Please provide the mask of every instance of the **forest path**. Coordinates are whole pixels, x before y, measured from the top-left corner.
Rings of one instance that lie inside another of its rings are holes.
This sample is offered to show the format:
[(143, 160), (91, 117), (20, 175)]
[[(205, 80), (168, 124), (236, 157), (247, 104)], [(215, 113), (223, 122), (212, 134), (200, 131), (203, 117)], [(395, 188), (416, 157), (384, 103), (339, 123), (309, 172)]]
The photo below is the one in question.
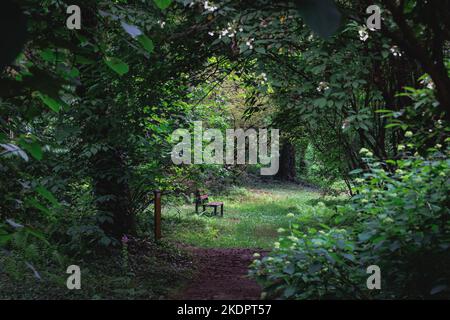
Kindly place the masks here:
[(273, 248), (273, 244), (279, 237), (278, 228), (288, 229), (290, 221), (288, 213), (304, 214), (305, 210), (313, 206), (322, 199), (320, 193), (315, 190), (294, 184), (278, 183), (254, 185), (236, 188), (227, 194), (218, 197), (214, 197), (213, 201), (222, 201), (225, 205), (224, 217), (198, 216), (192, 213), (192, 205), (186, 205), (181, 208), (180, 212), (166, 213), (163, 228), (163, 232), (167, 238), (181, 245), (182, 249), (191, 253), (194, 269), (193, 278), (179, 291), (175, 295), (172, 299), (195, 300), (212, 300), (216, 299), (231, 300), (255, 300), (261, 298), (261, 289), (256, 282), (248, 277), (249, 266), (254, 259), (253, 254), (258, 253), (263, 255)]
[(175, 299), (188, 300), (255, 300), (260, 299), (261, 293), (261, 289), (255, 281), (247, 277), (248, 272), (248, 268), (253, 259), (253, 254), (260, 251), (255, 249), (243, 248), (189, 248), (193, 255), (194, 262), (198, 268), (195, 276), (179, 294)]

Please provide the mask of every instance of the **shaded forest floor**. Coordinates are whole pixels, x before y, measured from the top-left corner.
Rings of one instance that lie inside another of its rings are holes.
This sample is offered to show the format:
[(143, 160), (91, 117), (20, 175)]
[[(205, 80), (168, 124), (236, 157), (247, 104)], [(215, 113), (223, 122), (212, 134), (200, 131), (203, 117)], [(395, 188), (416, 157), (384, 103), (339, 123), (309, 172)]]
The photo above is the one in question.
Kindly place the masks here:
[(217, 248), (219, 249), (205, 248), (191, 248), (194, 264), (197, 269), (196, 275), (187, 285), (184, 289), (171, 298), (183, 300), (256, 300), (260, 298), (261, 294), (261, 289), (255, 281), (247, 277), (248, 267), (253, 258), (254, 249), (242, 249), (238, 248), (230, 249)]

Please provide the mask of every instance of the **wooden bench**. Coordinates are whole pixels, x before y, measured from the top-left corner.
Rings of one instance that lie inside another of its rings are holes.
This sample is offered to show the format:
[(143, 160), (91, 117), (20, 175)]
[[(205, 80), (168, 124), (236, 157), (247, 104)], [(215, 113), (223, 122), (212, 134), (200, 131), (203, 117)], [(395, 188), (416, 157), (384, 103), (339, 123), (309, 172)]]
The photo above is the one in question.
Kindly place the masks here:
[(208, 202), (208, 198), (209, 198), (208, 194), (202, 194), (200, 190), (197, 190), (195, 200), (195, 209), (197, 214), (198, 212), (198, 207), (201, 205), (203, 207), (203, 211), (205, 211), (206, 207), (210, 207), (214, 208), (214, 214), (217, 215), (217, 208), (220, 207), (221, 211), (221, 215), (223, 218), (223, 206), (224, 208), (223, 202)]

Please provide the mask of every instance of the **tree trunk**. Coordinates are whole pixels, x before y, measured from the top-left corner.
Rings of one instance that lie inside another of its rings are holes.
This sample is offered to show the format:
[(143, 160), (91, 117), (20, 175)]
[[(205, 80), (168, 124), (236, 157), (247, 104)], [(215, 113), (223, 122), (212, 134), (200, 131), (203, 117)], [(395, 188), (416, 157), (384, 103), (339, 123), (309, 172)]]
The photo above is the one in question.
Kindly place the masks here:
[(127, 179), (125, 163), (121, 153), (116, 150), (101, 151), (91, 160), (92, 168), (93, 190), (97, 208), (101, 214), (111, 218), (102, 223), (101, 227), (107, 235), (119, 239), (125, 234), (135, 234), (136, 230), (136, 224), (134, 215), (131, 211), (131, 200), (129, 187)]
[(295, 147), (290, 141), (285, 141), (281, 147), (280, 158), (280, 165), (279, 170), (276, 176), (279, 180), (286, 181), (295, 181), (296, 179), (295, 153)]

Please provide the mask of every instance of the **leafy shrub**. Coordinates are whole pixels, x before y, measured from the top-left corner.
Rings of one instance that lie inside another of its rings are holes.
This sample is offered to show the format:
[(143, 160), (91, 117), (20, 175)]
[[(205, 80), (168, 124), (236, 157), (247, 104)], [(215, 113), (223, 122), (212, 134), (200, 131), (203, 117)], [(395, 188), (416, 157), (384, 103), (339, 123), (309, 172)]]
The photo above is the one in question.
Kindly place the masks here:
[[(281, 237), (272, 253), (260, 260), (254, 260), (250, 274), (259, 281), (268, 296), (292, 299), (325, 298), (427, 298), (450, 297), (450, 249), (449, 180), (450, 162), (447, 151), (440, 151), (443, 146), (438, 146), (432, 150), (433, 155), (425, 158), (416, 155), (412, 156), (405, 146), (400, 146), (399, 150), (403, 155), (402, 159), (383, 162), (376, 162), (368, 150), (363, 150), (369, 169), (365, 172), (354, 172), (362, 175), (357, 180), (356, 194), (348, 205), (338, 207), (335, 221), (354, 221), (345, 227), (321, 225), (322, 230), (310, 229), (306, 232), (301, 231), (298, 224), (292, 223), (288, 236)], [(367, 277), (366, 270), (369, 265), (378, 265), (381, 269), (382, 290), (368, 290), (366, 284)]]

